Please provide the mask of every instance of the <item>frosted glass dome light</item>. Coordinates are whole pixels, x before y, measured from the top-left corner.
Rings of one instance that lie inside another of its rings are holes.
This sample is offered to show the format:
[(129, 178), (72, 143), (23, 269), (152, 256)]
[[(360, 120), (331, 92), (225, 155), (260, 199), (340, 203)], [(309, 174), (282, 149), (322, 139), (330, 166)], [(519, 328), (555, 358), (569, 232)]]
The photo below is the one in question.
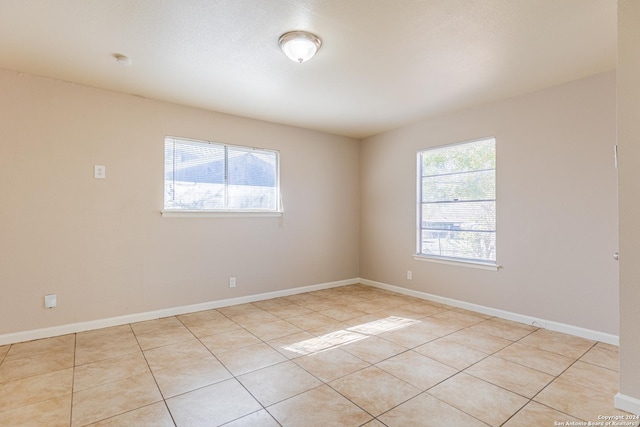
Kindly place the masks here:
[(310, 33), (302, 31), (291, 31), (282, 35), (279, 40), (279, 44), (284, 53), (292, 60), (299, 63), (306, 62), (314, 56), (322, 44), (321, 40), (316, 36)]

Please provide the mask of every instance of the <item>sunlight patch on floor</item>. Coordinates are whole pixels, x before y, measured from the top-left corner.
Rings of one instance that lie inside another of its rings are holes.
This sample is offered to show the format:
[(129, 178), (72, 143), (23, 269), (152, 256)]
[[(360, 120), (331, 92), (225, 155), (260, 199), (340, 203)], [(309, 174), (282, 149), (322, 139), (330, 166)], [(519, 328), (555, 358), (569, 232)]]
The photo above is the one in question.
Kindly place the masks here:
[(283, 349), (300, 354), (305, 355), (316, 353), (365, 339), (370, 336), (377, 335), (381, 333), (401, 329), (419, 323), (419, 320), (409, 319), (393, 316), (377, 320), (334, 332), (310, 339), (291, 344), (283, 347)]

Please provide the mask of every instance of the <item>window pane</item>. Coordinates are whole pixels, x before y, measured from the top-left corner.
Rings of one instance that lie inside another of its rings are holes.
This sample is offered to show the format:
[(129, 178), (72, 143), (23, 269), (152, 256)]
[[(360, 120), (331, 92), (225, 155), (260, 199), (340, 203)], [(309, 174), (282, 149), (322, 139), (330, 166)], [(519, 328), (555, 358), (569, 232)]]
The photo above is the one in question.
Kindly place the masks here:
[(477, 171), (424, 177), (422, 181), (422, 194), (423, 202), (441, 201), (470, 200), (488, 200), (495, 199), (495, 170)]
[(245, 210), (278, 211), (279, 199), (278, 152), (272, 151), (167, 137), (165, 141), (165, 199), (164, 208), (168, 210), (194, 210), (241, 211)]
[(431, 255), (452, 258), (460, 258), (472, 260), (496, 260), (495, 243), (495, 233), (462, 231), (436, 231), (422, 230), (422, 253), (426, 255)]
[(200, 209), (211, 210), (224, 208), (224, 180), (225, 172), (224, 147), (210, 144), (201, 144), (189, 142), (182, 142), (172, 139), (168, 139), (165, 143), (165, 208), (173, 209), (196, 210)]
[(422, 228), (429, 228), (455, 230), (472, 230), (495, 231), (496, 226), (495, 204), (492, 200), (488, 202), (429, 203), (423, 205)]
[(262, 209), (275, 210), (277, 206), (277, 157), (275, 152), (267, 152), (252, 150), (247, 150), (236, 147), (228, 147), (228, 182), (229, 186), (228, 209)]
[(420, 205), (418, 250), (420, 254), (456, 259), (495, 262), (496, 221), (495, 200), (496, 195), (495, 172), (495, 139), (489, 139), (425, 150), (419, 153), (419, 201)]
[(439, 175), (449, 173), (478, 170), (491, 169), (495, 169), (495, 139), (485, 140), (428, 150), (422, 152), (422, 176)]

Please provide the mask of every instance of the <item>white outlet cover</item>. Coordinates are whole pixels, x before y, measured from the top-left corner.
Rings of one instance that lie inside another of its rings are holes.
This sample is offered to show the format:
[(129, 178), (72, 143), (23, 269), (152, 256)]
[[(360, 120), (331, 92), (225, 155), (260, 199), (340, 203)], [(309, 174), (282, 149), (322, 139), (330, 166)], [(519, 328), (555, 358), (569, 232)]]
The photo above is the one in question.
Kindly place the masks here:
[(105, 179), (106, 177), (106, 167), (103, 165), (94, 165), (94, 178), (99, 179)]
[(50, 295), (45, 295), (44, 300), (45, 308), (53, 308), (57, 306), (57, 295), (55, 294), (48, 294)]

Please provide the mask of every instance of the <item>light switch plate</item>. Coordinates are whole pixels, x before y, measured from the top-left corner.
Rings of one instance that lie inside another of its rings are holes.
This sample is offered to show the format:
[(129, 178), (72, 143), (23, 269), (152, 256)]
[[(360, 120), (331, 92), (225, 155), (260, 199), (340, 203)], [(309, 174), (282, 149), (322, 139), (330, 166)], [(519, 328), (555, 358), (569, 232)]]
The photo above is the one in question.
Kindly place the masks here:
[(94, 178), (99, 179), (105, 179), (106, 177), (106, 167), (103, 165), (94, 165)]

